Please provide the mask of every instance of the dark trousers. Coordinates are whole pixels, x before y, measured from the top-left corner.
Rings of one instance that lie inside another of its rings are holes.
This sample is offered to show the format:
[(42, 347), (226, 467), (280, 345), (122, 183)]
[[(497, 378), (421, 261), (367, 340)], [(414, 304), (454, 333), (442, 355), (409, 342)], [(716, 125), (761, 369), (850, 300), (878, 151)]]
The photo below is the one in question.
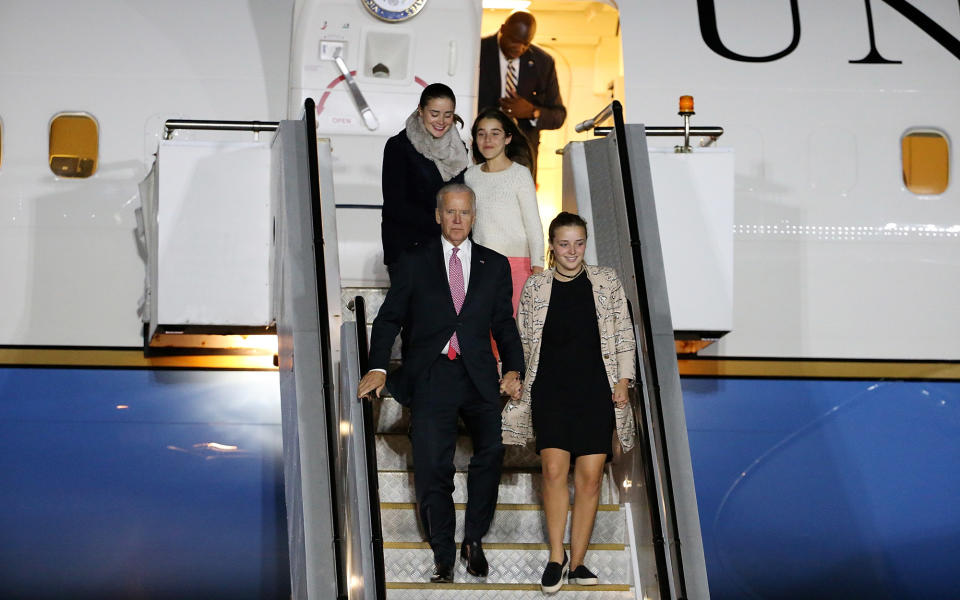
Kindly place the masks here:
[(461, 359), (452, 361), (439, 355), (423, 378), (417, 382), (411, 407), (411, 431), (416, 495), (422, 524), (438, 564), (452, 565), (456, 559), (454, 489), (454, 455), (458, 434), (458, 417), (462, 418), (472, 439), (473, 455), (469, 464), (464, 539), (480, 541), (489, 528), (495, 510), (504, 451), (501, 436), (501, 421), (499, 401), (490, 402), (482, 397), (470, 379)]

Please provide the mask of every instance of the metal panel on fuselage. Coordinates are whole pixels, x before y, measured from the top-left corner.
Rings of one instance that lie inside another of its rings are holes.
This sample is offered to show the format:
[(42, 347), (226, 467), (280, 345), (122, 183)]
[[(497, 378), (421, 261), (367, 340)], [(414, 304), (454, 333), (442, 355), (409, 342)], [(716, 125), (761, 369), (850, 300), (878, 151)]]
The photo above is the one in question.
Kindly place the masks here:
[[(946, 31), (942, 43), (934, 39), (934, 26), (923, 21), (924, 29), (888, 4), (873, 2), (872, 21), (878, 53), (901, 64), (857, 64), (871, 49), (864, 3), (800, 3), (795, 36), (789, 3), (687, 1), (670, 3), (622, 3), (622, 29), (638, 33), (624, 36), (625, 74), (627, 119), (654, 124), (677, 122), (674, 110), (677, 96), (688, 93), (697, 99), (695, 123), (724, 125), (726, 132), (719, 143), (736, 148), (735, 213), (735, 298), (733, 332), (705, 353), (732, 356), (958, 359), (960, 274), (960, 189), (953, 185), (939, 196), (919, 196), (907, 191), (901, 178), (900, 137), (912, 126), (936, 127), (949, 136), (960, 132), (960, 88), (960, 15), (950, 3), (928, 1), (910, 3)], [(708, 32), (713, 21), (706, 9), (715, 5), (719, 40)], [(722, 52), (769, 59), (753, 62), (721, 56)], [(951, 180), (960, 173), (952, 159)]]
[[(337, 200), (341, 206), (337, 212), (339, 237), (346, 250), (339, 256), (345, 286), (385, 286), (389, 281), (384, 267), (380, 234), (381, 176), (383, 148), (388, 138), (401, 131), (408, 116), (416, 110), (423, 87), (436, 81), (450, 86), (457, 98), (457, 112), (469, 124), (475, 110), (481, 9), (479, 0), (432, 0), (414, 17), (401, 23), (386, 23), (375, 18), (358, 2), (351, 0), (310, 0), (304, 3), (296, 24), (291, 55), (290, 110), (309, 96), (316, 100), (318, 136), (330, 138)], [(344, 63), (355, 75), (356, 81), (380, 125), (372, 130), (365, 126), (342, 75), (332, 60), (322, 60), (319, 50), (322, 43), (342, 44)], [(383, 62), (393, 67), (388, 77), (374, 75), (371, 66)], [(460, 135), (469, 138), (468, 129)]]
[[(0, 168), (0, 274), (5, 290), (0, 296), (0, 345), (140, 346), (141, 324), (137, 309), (144, 290), (144, 266), (135, 242), (137, 185), (149, 170), (166, 117), (278, 120), (285, 115), (293, 2), (215, 0), (201, 3), (178, 0), (160, 3), (135, 0), (77, 4), (57, 0), (42, 3), (4, 2), (0, 8), (0, 86), (3, 92), (3, 164)], [(100, 127), (98, 171), (88, 179), (58, 178), (47, 167), (48, 122), (60, 111), (82, 111), (94, 116)]]

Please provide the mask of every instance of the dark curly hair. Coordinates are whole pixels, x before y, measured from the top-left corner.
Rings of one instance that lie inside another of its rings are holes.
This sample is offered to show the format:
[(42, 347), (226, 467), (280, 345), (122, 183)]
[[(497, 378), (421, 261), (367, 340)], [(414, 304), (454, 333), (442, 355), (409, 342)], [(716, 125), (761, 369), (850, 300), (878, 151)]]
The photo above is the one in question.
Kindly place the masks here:
[(505, 153), (510, 160), (531, 169), (533, 164), (531, 148), (526, 137), (519, 129), (515, 122), (498, 108), (486, 108), (479, 113), (473, 122), (472, 131), (473, 142), (472, 147), (473, 159), (475, 163), (479, 164), (485, 161), (476, 141), (479, 123), (486, 119), (496, 119), (501, 125), (505, 135), (512, 138), (506, 146)]

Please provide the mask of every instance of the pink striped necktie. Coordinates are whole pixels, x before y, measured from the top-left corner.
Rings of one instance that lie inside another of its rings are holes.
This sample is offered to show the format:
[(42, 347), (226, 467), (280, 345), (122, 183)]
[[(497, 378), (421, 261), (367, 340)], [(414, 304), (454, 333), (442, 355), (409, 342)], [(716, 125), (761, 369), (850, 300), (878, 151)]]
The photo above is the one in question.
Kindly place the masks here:
[[(456, 312), (459, 316), (465, 297), (465, 290), (463, 270), (461, 262), (457, 255), (460, 248), (454, 247), (449, 262), (449, 285)], [(460, 348), (456, 332), (454, 332), (449, 342), (449, 347), (447, 356), (451, 360), (455, 359), (460, 352)]]

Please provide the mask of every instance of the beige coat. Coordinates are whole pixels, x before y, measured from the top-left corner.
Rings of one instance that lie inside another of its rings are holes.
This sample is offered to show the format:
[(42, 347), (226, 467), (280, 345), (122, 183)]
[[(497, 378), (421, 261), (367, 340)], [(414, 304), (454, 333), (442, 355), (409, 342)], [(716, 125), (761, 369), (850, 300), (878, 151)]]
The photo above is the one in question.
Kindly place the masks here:
[[(503, 443), (511, 445), (523, 445), (534, 437), (531, 410), (531, 392), (537, 373), (542, 333), (548, 310), (554, 274), (554, 270), (550, 269), (531, 276), (524, 286), (520, 299), (517, 320), (526, 363), (526, 369), (521, 400), (509, 401), (502, 412), (502, 429)], [(606, 267), (586, 266), (586, 273), (592, 285), (600, 335), (603, 360), (611, 390), (620, 378), (634, 379), (636, 343), (623, 289), (614, 269)], [(632, 409), (629, 403), (623, 408), (615, 408), (617, 434), (624, 452), (629, 451), (635, 444), (635, 423)]]

